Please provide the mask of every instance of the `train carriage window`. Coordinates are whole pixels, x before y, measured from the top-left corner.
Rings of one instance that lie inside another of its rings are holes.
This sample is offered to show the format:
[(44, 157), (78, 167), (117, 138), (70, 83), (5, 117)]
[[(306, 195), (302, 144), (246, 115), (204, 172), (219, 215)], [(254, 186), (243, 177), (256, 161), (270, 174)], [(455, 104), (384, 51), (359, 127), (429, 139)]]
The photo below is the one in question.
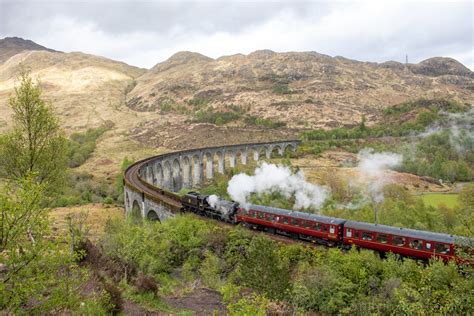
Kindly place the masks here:
[(398, 246), (404, 246), (405, 244), (405, 238), (403, 237), (397, 236), (393, 236), (392, 240), (392, 244)]
[(282, 217), (282, 221), (284, 224), (288, 224), (289, 222), (289, 221), (287, 217)]
[(335, 227), (336, 226), (332, 225), (330, 227), (329, 233), (330, 231), (330, 234), (334, 234), (335, 232)]
[(425, 243), (425, 247), (427, 250), (431, 250), (431, 243), (427, 242)]
[(422, 243), (422, 241), (418, 240), (412, 240), (409, 244), (409, 245), (411, 248), (421, 250), (423, 246)]
[(246, 209), (242, 209), (241, 207), (240, 211), (241, 215), (245, 216), (248, 215), (248, 211)]
[(304, 221), (303, 225), (305, 225), (303, 226), (307, 228), (311, 227), (311, 224), (313, 224), (309, 221)]
[(275, 220), (275, 216), (272, 214), (267, 214), (267, 220), (270, 221), (274, 221)]
[(386, 244), (388, 241), (388, 236), (385, 234), (378, 234), (376, 239), (378, 243)]
[(254, 211), (249, 211), (249, 216), (252, 217), (256, 217), (256, 212)]
[(295, 226), (299, 226), (299, 224), (298, 219), (292, 218), (291, 220), (291, 224)]
[(369, 240), (367, 241), (373, 240), (373, 236), (372, 233), (366, 232), (362, 232), (362, 239), (365, 240)]
[(322, 227), (321, 223), (319, 223), (315, 222), (313, 227), (315, 231), (316, 230), (321, 231)]
[(328, 225), (322, 225), (323, 231), (327, 232), (328, 230)]
[(346, 237), (347, 237), (351, 238), (352, 236), (352, 229), (350, 228), (346, 228)]
[(257, 216), (259, 219), (263, 219), (264, 217), (264, 213), (263, 212), (259, 212), (258, 211)]
[(444, 254), (448, 254), (450, 252), (450, 248), (449, 245), (441, 243), (437, 243), (435, 247), (436, 251), (436, 253)]

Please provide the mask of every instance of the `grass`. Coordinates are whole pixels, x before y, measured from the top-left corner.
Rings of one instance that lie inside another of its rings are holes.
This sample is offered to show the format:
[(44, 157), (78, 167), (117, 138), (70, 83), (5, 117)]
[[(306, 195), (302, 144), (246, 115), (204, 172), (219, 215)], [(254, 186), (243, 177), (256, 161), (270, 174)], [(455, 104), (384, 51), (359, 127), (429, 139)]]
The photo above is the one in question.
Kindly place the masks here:
[(52, 228), (57, 234), (69, 232), (66, 218), (67, 214), (78, 215), (82, 212), (87, 214), (85, 225), (90, 228), (88, 237), (94, 241), (98, 240), (103, 235), (106, 222), (110, 218), (124, 218), (124, 211), (123, 207), (112, 206), (100, 204), (89, 204), (87, 205), (53, 208), (49, 214), (52, 221)]
[(441, 204), (443, 204), (451, 208), (455, 207), (459, 205), (458, 196), (458, 194), (452, 194), (434, 193), (431, 193), (427, 194), (423, 194), (421, 197), (426, 205), (437, 207)]

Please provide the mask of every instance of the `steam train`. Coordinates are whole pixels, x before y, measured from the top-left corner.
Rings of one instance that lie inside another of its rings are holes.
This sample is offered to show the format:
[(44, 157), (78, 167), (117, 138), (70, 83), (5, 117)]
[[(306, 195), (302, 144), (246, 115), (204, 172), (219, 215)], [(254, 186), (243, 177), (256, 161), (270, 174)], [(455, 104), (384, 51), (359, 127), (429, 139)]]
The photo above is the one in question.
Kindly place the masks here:
[[(454, 260), (459, 263), (467, 263), (474, 266), (473, 252), (468, 243), (472, 243), (472, 239), (444, 234), (389, 226), (348, 220), (258, 205), (248, 205), (247, 208), (241, 207), (239, 203), (224, 200), (212, 201), (210, 196), (202, 195), (196, 192), (190, 192), (181, 198), (182, 210), (236, 225), (240, 224), (250, 228), (301, 240), (329, 246), (337, 246), (348, 250), (353, 246), (361, 248), (371, 249), (383, 253), (390, 252), (412, 258), (426, 260), (433, 257), (438, 257), (445, 261)], [(470, 259), (462, 259), (456, 255), (456, 248), (462, 248), (470, 255)]]

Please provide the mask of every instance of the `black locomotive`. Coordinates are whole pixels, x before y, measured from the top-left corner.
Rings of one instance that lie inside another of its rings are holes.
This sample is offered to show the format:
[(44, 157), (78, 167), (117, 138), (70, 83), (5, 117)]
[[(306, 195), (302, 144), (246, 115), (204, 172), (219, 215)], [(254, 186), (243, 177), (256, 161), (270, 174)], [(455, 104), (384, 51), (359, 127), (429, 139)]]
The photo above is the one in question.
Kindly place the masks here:
[(196, 192), (190, 192), (181, 198), (183, 211), (191, 212), (199, 215), (223, 221), (229, 223), (235, 224), (235, 216), (239, 204), (235, 202), (217, 199), (213, 201), (211, 196), (207, 195), (202, 195)]

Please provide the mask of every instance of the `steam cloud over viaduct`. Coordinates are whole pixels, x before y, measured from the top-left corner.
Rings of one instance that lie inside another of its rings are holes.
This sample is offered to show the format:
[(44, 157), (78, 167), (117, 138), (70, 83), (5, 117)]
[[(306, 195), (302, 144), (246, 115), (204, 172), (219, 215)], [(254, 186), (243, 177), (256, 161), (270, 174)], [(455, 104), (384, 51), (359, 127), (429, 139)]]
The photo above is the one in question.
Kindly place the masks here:
[(192, 188), (201, 185), (204, 178), (212, 179), (216, 171), (221, 174), (225, 173), (226, 167), (235, 168), (239, 159), (241, 164), (246, 165), (250, 157), (257, 161), (264, 155), (268, 160), (274, 151), (282, 157), (287, 149), (295, 151), (300, 142), (295, 140), (275, 142), (243, 144), (217, 147), (211, 147), (174, 152), (156, 156), (140, 161), (129, 167), (125, 173), (125, 214), (138, 213), (144, 218), (161, 221), (174, 215), (173, 211), (178, 208), (171, 200), (167, 201), (166, 196), (167, 192), (177, 192), (184, 188)]

